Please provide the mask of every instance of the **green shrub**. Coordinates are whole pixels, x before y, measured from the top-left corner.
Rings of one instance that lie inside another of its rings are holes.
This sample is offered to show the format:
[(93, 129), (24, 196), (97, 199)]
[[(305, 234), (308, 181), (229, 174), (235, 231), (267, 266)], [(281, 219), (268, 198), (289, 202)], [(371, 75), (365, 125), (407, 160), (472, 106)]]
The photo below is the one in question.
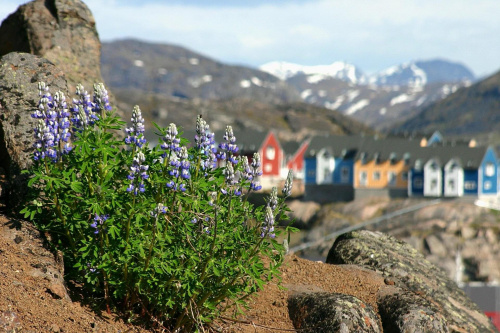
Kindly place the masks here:
[(51, 96), (47, 86), (40, 83), (40, 104), (32, 116), (36, 120), (34, 164), (29, 183), (34, 197), (21, 213), (33, 220), (38, 227), (51, 233), (54, 246), (63, 251), (68, 276), (93, 291), (94, 299), (105, 299), (108, 310), (112, 307), (131, 313), (147, 313), (170, 330), (194, 331), (214, 320), (227, 308), (245, 306), (247, 297), (262, 288), (265, 282), (278, 277), (285, 250), (273, 237), (293, 229), (280, 230), (273, 225), (289, 210), (283, 202), (291, 191), (291, 173), (280, 198), (274, 188), (265, 206), (255, 207), (247, 201), (248, 193), (261, 189), (257, 178), (261, 175), (259, 154), (255, 154), (250, 162), (244, 156), (237, 156), (238, 150), (231, 127), (227, 127), (226, 134), (218, 149), (214, 148), (214, 137), (205, 121), (199, 116), (196, 125), (196, 136), (192, 143), (180, 136), (174, 123), (167, 128), (157, 128), (161, 143), (150, 149), (144, 137), (144, 122), (139, 107), (133, 108), (132, 127), (125, 129), (127, 136), (124, 141), (118, 139), (116, 133), (123, 129), (124, 123), (111, 113), (106, 90), (102, 84), (94, 86), (93, 100), (81, 85), (77, 87), (77, 96), (69, 108), (61, 91)]

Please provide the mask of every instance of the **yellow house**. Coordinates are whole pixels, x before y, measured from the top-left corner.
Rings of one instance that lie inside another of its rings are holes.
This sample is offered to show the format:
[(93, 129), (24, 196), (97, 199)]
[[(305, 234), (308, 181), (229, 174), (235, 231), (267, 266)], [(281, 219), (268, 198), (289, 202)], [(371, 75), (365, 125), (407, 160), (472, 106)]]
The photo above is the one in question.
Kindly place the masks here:
[(411, 157), (417, 153), (420, 148), (420, 144), (417, 140), (411, 141), (405, 139), (391, 138), (385, 139), (365, 139), (362, 145), (358, 149), (354, 164), (354, 173), (353, 186), (357, 194), (366, 191), (371, 193), (378, 192), (382, 195), (389, 193), (391, 196), (396, 195), (407, 195), (408, 187), (408, 174), (411, 167)]
[(374, 159), (364, 163), (360, 160), (356, 161), (354, 165), (354, 171), (355, 175), (354, 182), (354, 188), (360, 188), (383, 189), (387, 188), (402, 189), (407, 189), (408, 183), (408, 172), (411, 166), (403, 160), (395, 161), (387, 160), (382, 162), (378, 162)]

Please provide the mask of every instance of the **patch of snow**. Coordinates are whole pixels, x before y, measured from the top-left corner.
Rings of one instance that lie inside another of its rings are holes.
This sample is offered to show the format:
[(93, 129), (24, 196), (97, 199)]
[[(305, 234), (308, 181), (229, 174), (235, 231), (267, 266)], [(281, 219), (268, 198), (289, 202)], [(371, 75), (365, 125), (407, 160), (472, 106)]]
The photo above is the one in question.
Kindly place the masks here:
[(168, 72), (166, 68), (159, 68), (158, 70), (158, 74), (162, 75), (166, 75)]
[(189, 78), (188, 79), (188, 83), (195, 88), (197, 88), (203, 84), (211, 81), (212, 80), (212, 76), (210, 75), (205, 75), (201, 77)]
[(426, 85), (427, 81), (427, 76), (424, 70), (423, 70), (416, 65), (417, 64), (412, 63), (409, 68), (413, 71), (414, 77), (410, 83), (411, 86), (421, 87)]
[(391, 99), (390, 104), (392, 106), (402, 103), (406, 103), (414, 100), (415, 96), (409, 95), (405, 93)]
[(313, 84), (326, 78), (331, 77), (354, 83), (364, 84), (367, 80), (365, 75), (360, 72), (355, 66), (341, 61), (337, 61), (329, 65), (325, 65), (305, 66), (292, 63), (275, 61), (275, 62), (266, 63), (258, 68), (261, 70), (267, 72), (278, 77), (283, 80), (287, 79), (301, 73), (308, 75), (323, 75), (312, 78), (313, 82), (309, 82)]
[(197, 58), (191, 58), (188, 60), (191, 65), (199, 65), (199, 59)]
[(326, 97), (327, 94), (325, 90), (319, 90), (318, 92), (318, 96), (320, 97), (324, 97), (322, 98)]
[(333, 103), (329, 102), (325, 102), (324, 104), (326, 108), (334, 110), (338, 109), (341, 106), (345, 99), (345, 96), (339, 96)]
[(347, 93), (347, 97), (349, 102), (353, 101), (355, 98), (359, 96), (360, 92), (360, 90), (349, 90)]
[(380, 115), (385, 115), (387, 111), (387, 108), (384, 107), (380, 109), (379, 112)]
[(251, 86), (251, 82), (248, 80), (244, 80), (240, 81), (240, 87), (245, 88), (249, 88)]
[(308, 98), (312, 93), (312, 90), (311, 89), (307, 89), (303, 91), (302, 91), (300, 96), (302, 96), (300, 97), (304, 100)]
[(138, 67), (142, 67), (144, 66), (144, 62), (141, 60), (134, 60), (133, 65), (134, 63), (134, 66)]
[(257, 86), (263, 86), (263, 82), (258, 78), (256, 77), (252, 77), (251, 80), (252, 83)]
[(319, 82), (324, 80), (328, 78), (328, 76), (323, 74), (312, 74), (314, 75), (307, 76), (306, 81), (311, 84), (316, 84)]
[(367, 99), (362, 99), (349, 107), (349, 108), (346, 109), (345, 112), (347, 115), (351, 115), (369, 105), (370, 103), (371, 102)]
[(417, 100), (416, 105), (417, 107), (421, 105), (426, 101), (427, 97), (427, 95), (424, 95), (422, 96)]

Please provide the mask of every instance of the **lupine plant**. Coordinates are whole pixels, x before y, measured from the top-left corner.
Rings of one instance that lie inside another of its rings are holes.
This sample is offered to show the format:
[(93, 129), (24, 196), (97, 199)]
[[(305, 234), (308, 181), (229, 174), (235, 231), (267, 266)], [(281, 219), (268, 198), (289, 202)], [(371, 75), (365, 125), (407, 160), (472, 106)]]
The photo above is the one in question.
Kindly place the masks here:
[(81, 283), (94, 293), (96, 302), (102, 300), (108, 311), (113, 308), (128, 313), (131, 317), (148, 314), (157, 323), (173, 331), (196, 331), (210, 323), (228, 308), (240, 309), (245, 306), (248, 296), (262, 288), (265, 282), (279, 277), (278, 268), (283, 261), (284, 247), (275, 237), (293, 228), (278, 228), (276, 222), (284, 218), (288, 209), (284, 202), (291, 192), (292, 174), (288, 176), (281, 198), (274, 187), (265, 206), (255, 207), (247, 200), (251, 192), (260, 190), (260, 157), (256, 153), (249, 163), (247, 156), (238, 156), (237, 139), (229, 125), (218, 150), (209, 126), (200, 116), (196, 121), (196, 135), (192, 143), (181, 135), (174, 123), (163, 129), (157, 126), (159, 142), (151, 149), (144, 136), (144, 120), (138, 105), (133, 110), (130, 127), (125, 128), (125, 140), (118, 139), (116, 133), (126, 125), (111, 113), (106, 90), (102, 84), (95, 85), (93, 97), (79, 84), (71, 107), (67, 105), (64, 94), (57, 92), (53, 97), (45, 84), (39, 83), (40, 103), (33, 114), (35, 143), (34, 162), (29, 183), (33, 196), (22, 213), (34, 220), (38, 227), (51, 233), (53, 245), (63, 251), (68, 278)]

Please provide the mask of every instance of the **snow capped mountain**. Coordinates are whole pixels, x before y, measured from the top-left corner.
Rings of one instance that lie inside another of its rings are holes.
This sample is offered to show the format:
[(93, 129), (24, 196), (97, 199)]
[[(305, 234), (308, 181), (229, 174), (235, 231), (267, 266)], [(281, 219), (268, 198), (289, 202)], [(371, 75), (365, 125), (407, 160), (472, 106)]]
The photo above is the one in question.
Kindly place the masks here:
[(434, 59), (436, 60), (416, 61), (399, 65), (393, 66), (370, 76), (369, 83), (381, 86), (408, 86), (416, 88), (420, 88), (431, 83), (454, 83), (466, 81), (474, 81), (474, 74), (464, 66), (458, 63), (451, 62), (446, 60)]
[(329, 65), (324, 65), (306, 66), (287, 62), (275, 61), (264, 64), (258, 68), (266, 73), (267, 72), (284, 80), (288, 79), (301, 74), (308, 76), (308, 81), (311, 83), (316, 83), (324, 80), (333, 78), (338, 79), (355, 84), (365, 84), (367, 81), (367, 77), (357, 68), (354, 65), (339, 61), (337, 61)]

